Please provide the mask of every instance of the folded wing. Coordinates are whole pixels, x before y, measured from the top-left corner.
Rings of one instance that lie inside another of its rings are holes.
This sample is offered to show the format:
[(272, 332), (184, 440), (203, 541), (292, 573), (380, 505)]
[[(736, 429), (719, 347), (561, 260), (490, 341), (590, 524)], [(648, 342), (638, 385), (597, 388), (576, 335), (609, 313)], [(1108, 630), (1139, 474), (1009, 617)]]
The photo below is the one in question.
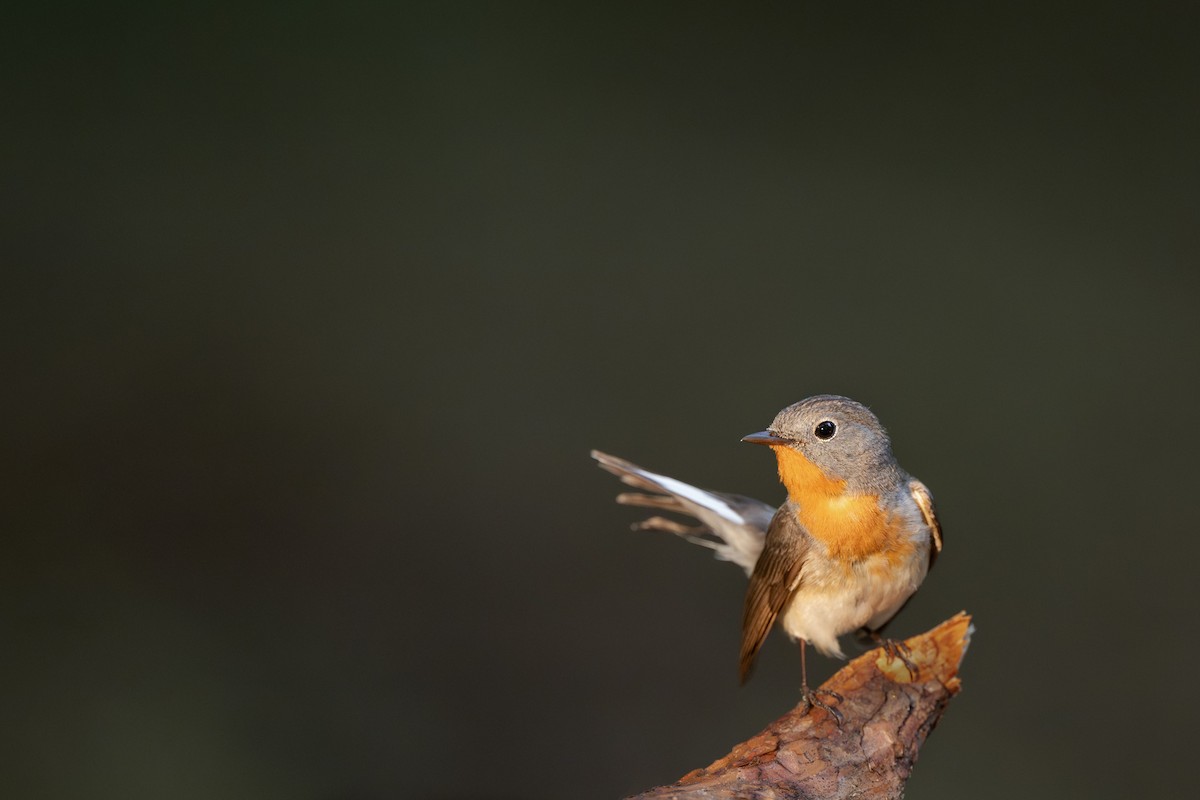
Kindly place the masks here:
[(780, 508), (771, 521), (762, 553), (752, 572), (745, 600), (739, 667), (740, 681), (745, 682), (761, 647), (776, 620), (800, 585), (804, 563), (810, 539), (796, 516), (793, 504), (789, 501)]
[(931, 569), (943, 547), (943, 532), (936, 511), (931, 493), (923, 483), (914, 479), (909, 484), (911, 494), (921, 511), (923, 518), (930, 530), (932, 540), (930, 550), (929, 565)]

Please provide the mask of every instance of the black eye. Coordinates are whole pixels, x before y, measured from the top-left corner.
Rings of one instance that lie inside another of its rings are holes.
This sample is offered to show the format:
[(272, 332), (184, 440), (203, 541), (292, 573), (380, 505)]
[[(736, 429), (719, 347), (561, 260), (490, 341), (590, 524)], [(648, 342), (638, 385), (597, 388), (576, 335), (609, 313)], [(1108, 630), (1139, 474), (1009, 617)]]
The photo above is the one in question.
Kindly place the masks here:
[(831, 439), (835, 435), (837, 428), (836, 424), (828, 419), (817, 424), (814, 430), (815, 435), (820, 439), (825, 440)]

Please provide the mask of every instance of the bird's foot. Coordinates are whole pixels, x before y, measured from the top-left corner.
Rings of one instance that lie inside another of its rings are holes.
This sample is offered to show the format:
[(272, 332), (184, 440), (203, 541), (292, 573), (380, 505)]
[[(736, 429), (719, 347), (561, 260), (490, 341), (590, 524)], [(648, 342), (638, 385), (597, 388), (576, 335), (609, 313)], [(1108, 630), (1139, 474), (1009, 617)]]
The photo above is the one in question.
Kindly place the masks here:
[(839, 703), (844, 701), (844, 697), (836, 692), (822, 688), (810, 689), (805, 684), (802, 688), (802, 699), (806, 707), (804, 714), (814, 707), (822, 709), (835, 719), (840, 728), (845, 719), (839, 710), (820, 699), (819, 695), (825, 695)]
[(900, 640), (886, 639), (881, 638), (877, 642), (891, 660), (900, 660), (905, 666), (914, 679), (919, 675), (919, 669), (915, 663), (911, 660), (912, 651), (906, 643)]

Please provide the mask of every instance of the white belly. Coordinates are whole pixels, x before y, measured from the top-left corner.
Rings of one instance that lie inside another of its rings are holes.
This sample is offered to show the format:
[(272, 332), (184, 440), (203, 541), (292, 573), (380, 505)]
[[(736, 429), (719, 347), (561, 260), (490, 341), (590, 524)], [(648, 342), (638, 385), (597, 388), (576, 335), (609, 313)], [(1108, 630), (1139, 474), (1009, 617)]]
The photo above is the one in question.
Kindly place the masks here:
[(874, 556), (847, 568), (839, 566), (822, 564), (814, 558), (805, 565), (799, 588), (781, 615), (780, 622), (786, 633), (793, 639), (802, 639), (812, 644), (824, 655), (845, 658), (838, 642), (839, 636), (865, 626), (874, 629), (886, 623), (917, 589), (927, 572), (929, 543), (927, 539), (906, 562), (898, 565), (889, 565), (883, 556)]

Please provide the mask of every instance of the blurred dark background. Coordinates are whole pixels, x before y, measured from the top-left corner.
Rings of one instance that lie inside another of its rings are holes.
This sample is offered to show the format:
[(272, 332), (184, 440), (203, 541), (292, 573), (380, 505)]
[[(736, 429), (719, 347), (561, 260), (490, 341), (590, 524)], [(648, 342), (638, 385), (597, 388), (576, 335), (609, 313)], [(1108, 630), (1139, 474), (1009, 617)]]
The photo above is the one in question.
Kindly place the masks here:
[(769, 454), (737, 442), (789, 403), (816, 392), (846, 393), (871, 405), (891, 430), (901, 462), (934, 489), (947, 530), (947, 552), (894, 631), (912, 635), (965, 608), (978, 629), (963, 671), (965, 689), (923, 751), (909, 797), (1184, 796), (1197, 712), (1197, 387), (1200, 281), (1200, 50), (1196, 14), (1180, 4), (995, 7), (807, 4), (784, 11), (713, 4), (573, 8), (526, 4), (333, 6), (300, 3), (248, 8), (53, 5), (4, 14), (0, 318), (4, 349), (0, 578), (5, 798), (611, 798), (659, 784), (718, 757), (796, 702), (796, 653), (777, 634), (748, 687), (738, 689), (735, 667), (743, 576), (669, 536), (628, 531), (637, 514), (611, 502), (619, 486), (586, 456), (594, 446), (701, 485), (781, 500)]

